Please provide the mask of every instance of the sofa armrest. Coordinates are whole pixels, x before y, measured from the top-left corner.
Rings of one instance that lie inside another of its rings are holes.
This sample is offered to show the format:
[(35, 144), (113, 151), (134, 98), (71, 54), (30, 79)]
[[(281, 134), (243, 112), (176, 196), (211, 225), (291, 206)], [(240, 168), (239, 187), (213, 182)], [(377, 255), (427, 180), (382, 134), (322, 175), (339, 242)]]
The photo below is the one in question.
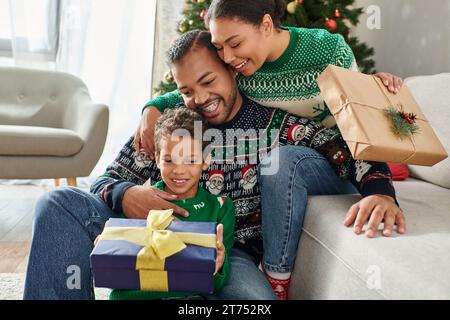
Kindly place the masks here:
[[(450, 153), (450, 127), (447, 122), (450, 116), (450, 110), (449, 106), (450, 96), (450, 73), (436, 74), (438, 75), (412, 77), (405, 79), (404, 83), (408, 86), (412, 94), (420, 106), (424, 114), (430, 123), (433, 129), (448, 153)], [(410, 165), (409, 168), (410, 172), (413, 177), (427, 181), (445, 188), (450, 189), (450, 157), (433, 166), (429, 167)]]
[(70, 99), (63, 116), (63, 128), (71, 130), (77, 133), (84, 142), (84, 148), (92, 144), (96, 144), (97, 145), (95, 149), (103, 150), (107, 135), (109, 118), (109, 111), (107, 105), (95, 103), (90, 97), (87, 89), (82, 87), (77, 90)]

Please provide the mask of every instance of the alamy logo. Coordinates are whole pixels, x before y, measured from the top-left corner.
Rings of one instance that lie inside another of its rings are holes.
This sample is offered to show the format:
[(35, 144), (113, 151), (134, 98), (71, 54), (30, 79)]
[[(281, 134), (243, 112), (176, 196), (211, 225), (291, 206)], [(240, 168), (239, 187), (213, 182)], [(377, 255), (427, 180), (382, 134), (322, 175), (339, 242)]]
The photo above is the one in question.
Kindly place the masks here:
[(375, 5), (372, 5), (368, 6), (366, 10), (365, 10), (368, 15), (367, 22), (366, 20), (366, 25), (369, 30), (373, 30), (375, 29), (380, 30), (381, 28), (381, 10), (379, 6)]
[(379, 266), (374, 265), (370, 265), (367, 269), (366, 273), (370, 275), (367, 279), (366, 284), (368, 289), (371, 290), (377, 290), (381, 289), (381, 270)]
[[(214, 128), (210, 128), (202, 132), (202, 121), (195, 121), (194, 126), (194, 133), (192, 138), (189, 131), (185, 129), (177, 129), (172, 132), (171, 137), (171, 141), (179, 141), (172, 150), (171, 155), (171, 162), (180, 164), (183, 160), (183, 155), (191, 152), (189, 144), (183, 143), (183, 140), (189, 138), (208, 144), (203, 151), (203, 159), (195, 159), (194, 164), (205, 159), (210, 159), (210, 163), (225, 163), (232, 164), (238, 162), (245, 163), (248, 165), (257, 165), (264, 160), (264, 169), (259, 173), (262, 175), (272, 175), (277, 173), (279, 169), (279, 141), (280, 131), (276, 129), (267, 130), (263, 129), (256, 130), (252, 129), (245, 130), (241, 129), (228, 129), (224, 132)], [(221, 177), (218, 171), (216, 175), (209, 180), (208, 188), (211, 193), (215, 195), (219, 195), (223, 187), (223, 173)], [(308, 134), (308, 128), (299, 125), (294, 135), (300, 139), (303, 135)], [(245, 185), (250, 188), (253, 187), (251, 183)], [(200, 147), (196, 143), (194, 150)], [(249, 175), (247, 179), (251, 180), (253, 176)]]
[(77, 289), (77, 290), (81, 289), (81, 270), (79, 266), (75, 265), (71, 265), (67, 268), (66, 273), (70, 275), (67, 279), (66, 284), (68, 289), (71, 290)]

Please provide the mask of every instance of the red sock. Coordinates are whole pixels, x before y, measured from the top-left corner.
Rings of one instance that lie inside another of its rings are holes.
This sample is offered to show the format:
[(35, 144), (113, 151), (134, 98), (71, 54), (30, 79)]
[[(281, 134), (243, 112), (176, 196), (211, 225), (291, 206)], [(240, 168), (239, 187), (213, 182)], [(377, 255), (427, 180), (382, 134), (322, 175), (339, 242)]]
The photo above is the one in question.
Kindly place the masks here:
[(279, 300), (287, 300), (290, 278), (284, 280), (276, 279), (265, 273), (265, 275), (272, 288), (278, 299)]

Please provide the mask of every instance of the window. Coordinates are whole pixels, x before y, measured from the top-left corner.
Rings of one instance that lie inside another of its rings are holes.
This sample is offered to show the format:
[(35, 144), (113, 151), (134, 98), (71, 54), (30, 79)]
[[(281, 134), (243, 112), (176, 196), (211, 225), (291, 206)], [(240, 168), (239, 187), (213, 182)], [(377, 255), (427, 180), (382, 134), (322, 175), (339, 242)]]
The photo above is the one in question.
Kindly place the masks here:
[(11, 28), (10, 11), (9, 0), (0, 0), (0, 57), (12, 57), (12, 35)]
[(22, 56), (31, 59), (50, 61), (54, 61), (58, 45), (59, 29), (59, 0), (35, 0), (31, 1), (25, 0), (0, 0), (0, 57), (15, 57)]

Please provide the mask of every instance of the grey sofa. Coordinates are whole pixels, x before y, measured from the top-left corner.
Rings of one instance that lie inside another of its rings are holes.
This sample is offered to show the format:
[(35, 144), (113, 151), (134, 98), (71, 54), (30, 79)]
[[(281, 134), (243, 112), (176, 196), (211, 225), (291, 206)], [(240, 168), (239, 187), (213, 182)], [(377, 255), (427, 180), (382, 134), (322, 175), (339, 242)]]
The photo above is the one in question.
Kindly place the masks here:
[[(343, 219), (350, 206), (361, 198), (357, 195), (316, 196), (310, 197), (289, 294), (289, 299), (450, 299), (450, 160), (447, 159), (432, 167), (409, 166), (411, 177), (404, 181), (395, 182), (398, 200), (405, 214), (407, 221), (407, 233), (389, 238), (379, 235), (372, 240), (362, 235), (356, 236), (351, 229), (343, 226)], [(450, 73), (437, 75), (414, 77), (405, 80), (422, 109), (447, 151), (450, 152)]]
[(34, 70), (10, 67), (0, 67), (0, 179), (32, 179), (55, 178), (71, 178), (68, 184), (76, 184), (75, 178), (89, 175), (97, 162), (103, 150), (107, 134), (109, 113), (107, 106), (93, 102), (85, 85), (80, 79), (66, 73)]

